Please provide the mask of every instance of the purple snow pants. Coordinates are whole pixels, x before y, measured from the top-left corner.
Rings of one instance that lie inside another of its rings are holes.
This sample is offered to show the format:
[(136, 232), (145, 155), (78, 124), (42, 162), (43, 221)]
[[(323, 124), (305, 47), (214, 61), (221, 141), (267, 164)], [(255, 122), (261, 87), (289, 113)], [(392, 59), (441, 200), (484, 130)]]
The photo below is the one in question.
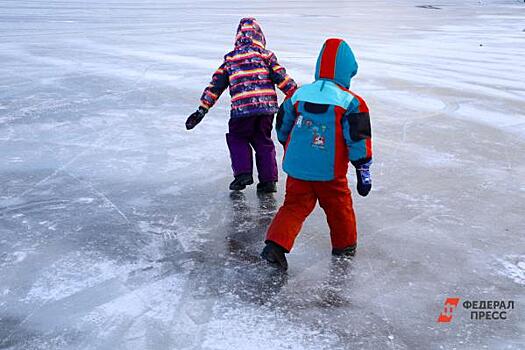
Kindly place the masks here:
[(277, 181), (278, 177), (275, 146), (271, 138), (271, 134), (273, 123), (273, 115), (258, 115), (254, 116), (231, 118), (229, 121), (229, 133), (226, 134), (227, 143), (229, 148), (234, 176), (242, 174), (252, 174), (253, 164), (252, 147), (255, 153), (256, 164), (260, 182)]

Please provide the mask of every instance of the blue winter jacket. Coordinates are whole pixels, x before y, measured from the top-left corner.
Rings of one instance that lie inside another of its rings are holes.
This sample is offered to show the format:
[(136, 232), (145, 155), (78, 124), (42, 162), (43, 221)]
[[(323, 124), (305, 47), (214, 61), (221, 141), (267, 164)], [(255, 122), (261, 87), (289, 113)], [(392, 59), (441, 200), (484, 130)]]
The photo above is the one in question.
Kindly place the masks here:
[(285, 145), (285, 154), (283, 162), (283, 170), (290, 176), (298, 179), (310, 181), (329, 181), (339, 177), (346, 177), (349, 161), (357, 167), (371, 160), (372, 154), (370, 121), (368, 108), (363, 99), (349, 90), (351, 78), (356, 74), (358, 66), (351, 49), (347, 43), (340, 39), (328, 39), (323, 46), (317, 62), (315, 81), (298, 89), (293, 95), (282, 104), (278, 114), (276, 128), (279, 141)]

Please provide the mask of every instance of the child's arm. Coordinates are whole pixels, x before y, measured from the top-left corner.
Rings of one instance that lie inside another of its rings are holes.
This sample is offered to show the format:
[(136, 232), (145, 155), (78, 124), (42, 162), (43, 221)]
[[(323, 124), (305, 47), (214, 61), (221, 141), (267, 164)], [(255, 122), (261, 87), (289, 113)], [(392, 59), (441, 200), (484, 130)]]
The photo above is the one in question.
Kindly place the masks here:
[(284, 146), (287, 141), (290, 133), (293, 127), (296, 117), (296, 113), (291, 99), (287, 98), (281, 105), (277, 114), (276, 121), (276, 129), (279, 142)]
[(198, 109), (188, 117), (185, 124), (187, 130), (193, 129), (196, 125), (200, 123), (209, 109), (213, 106), (220, 96), (224, 90), (228, 87), (229, 81), (227, 73), (225, 69), (225, 62), (214, 72), (211, 83), (205, 88), (200, 100), (200, 105)]
[(355, 97), (343, 118), (343, 132), (349, 153), (349, 159), (356, 169), (357, 178), (358, 182), (357, 189), (360, 195), (365, 196), (370, 192), (372, 184), (370, 173), (370, 167), (372, 163), (372, 153), (371, 130), (369, 111), (364, 101), (359, 97)]
[(200, 100), (201, 104), (199, 105), (207, 111), (213, 106), (227, 87), (228, 87), (229, 81), (227, 72), (225, 68), (225, 61), (214, 73), (211, 81), (209, 85), (204, 90)]
[(296, 82), (287, 74), (286, 69), (278, 64), (277, 58), (273, 52), (271, 52), (268, 61), (270, 69), (270, 76), (272, 80), (283, 93), (288, 97), (290, 97), (294, 93), (297, 88)]

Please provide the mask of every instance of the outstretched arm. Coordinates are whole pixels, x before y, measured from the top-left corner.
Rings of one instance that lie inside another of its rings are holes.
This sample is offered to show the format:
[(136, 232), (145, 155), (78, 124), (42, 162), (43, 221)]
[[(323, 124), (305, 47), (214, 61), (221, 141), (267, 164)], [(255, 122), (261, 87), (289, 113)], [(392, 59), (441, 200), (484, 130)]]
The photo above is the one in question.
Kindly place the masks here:
[(278, 64), (277, 56), (272, 52), (268, 60), (270, 69), (270, 75), (272, 80), (277, 86), (287, 97), (291, 97), (297, 88), (296, 82), (287, 74), (286, 69), (282, 66)]
[(205, 89), (200, 99), (201, 105), (206, 111), (212, 107), (216, 102), (224, 91), (228, 86), (228, 77), (227, 72), (225, 68), (225, 62), (214, 72), (211, 82)]
[(228, 86), (228, 77), (227, 73), (225, 69), (225, 62), (214, 72), (211, 83), (205, 88), (200, 100), (200, 105), (198, 109), (188, 117), (185, 124), (187, 130), (193, 129), (196, 125), (200, 123), (208, 111), (216, 102), (222, 93)]

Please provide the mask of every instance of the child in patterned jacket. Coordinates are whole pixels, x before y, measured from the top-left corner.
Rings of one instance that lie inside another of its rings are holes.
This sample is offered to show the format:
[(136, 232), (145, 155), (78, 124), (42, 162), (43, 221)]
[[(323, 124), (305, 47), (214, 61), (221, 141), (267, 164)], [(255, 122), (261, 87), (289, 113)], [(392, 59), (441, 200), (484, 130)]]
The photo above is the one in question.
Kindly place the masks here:
[(258, 192), (275, 192), (278, 176), (275, 147), (271, 137), (274, 115), (278, 110), (278, 103), (275, 85), (285, 94), (289, 97), (297, 89), (297, 85), (282, 66), (280, 66), (274, 53), (266, 48), (266, 41), (260, 26), (254, 18), (243, 18), (238, 26), (234, 50), (224, 56), (224, 61), (213, 75), (211, 83), (205, 89), (202, 95), (200, 107), (186, 120), (186, 128), (189, 130), (195, 127), (214, 104), (225, 89), (229, 87), (231, 98), (231, 117), (229, 121), (229, 131), (226, 136), (231, 158), (234, 180), (230, 185), (230, 190), (243, 190), (248, 185), (253, 184), (252, 170), (253, 166), (252, 148), (254, 150), (259, 180), (257, 187)]
[(277, 117), (276, 129), (279, 141), (286, 145), (282, 169), (288, 174), (284, 204), (279, 210), (268, 230), (262, 257), (271, 263), (284, 269), (288, 266), (285, 256), (291, 249), (304, 221), (318, 202), (325, 212), (329, 227), (332, 246), (332, 254), (338, 256), (351, 256), (355, 254), (357, 240), (356, 221), (347, 179), (349, 161), (356, 169), (358, 193), (362, 196), (367, 196), (371, 189), (370, 165), (372, 161), (371, 130), (368, 107), (363, 99), (349, 90), (351, 78), (357, 73), (357, 64), (350, 46), (341, 39), (328, 39), (323, 46), (317, 62), (315, 81), (298, 89), (292, 96), (283, 103)]

